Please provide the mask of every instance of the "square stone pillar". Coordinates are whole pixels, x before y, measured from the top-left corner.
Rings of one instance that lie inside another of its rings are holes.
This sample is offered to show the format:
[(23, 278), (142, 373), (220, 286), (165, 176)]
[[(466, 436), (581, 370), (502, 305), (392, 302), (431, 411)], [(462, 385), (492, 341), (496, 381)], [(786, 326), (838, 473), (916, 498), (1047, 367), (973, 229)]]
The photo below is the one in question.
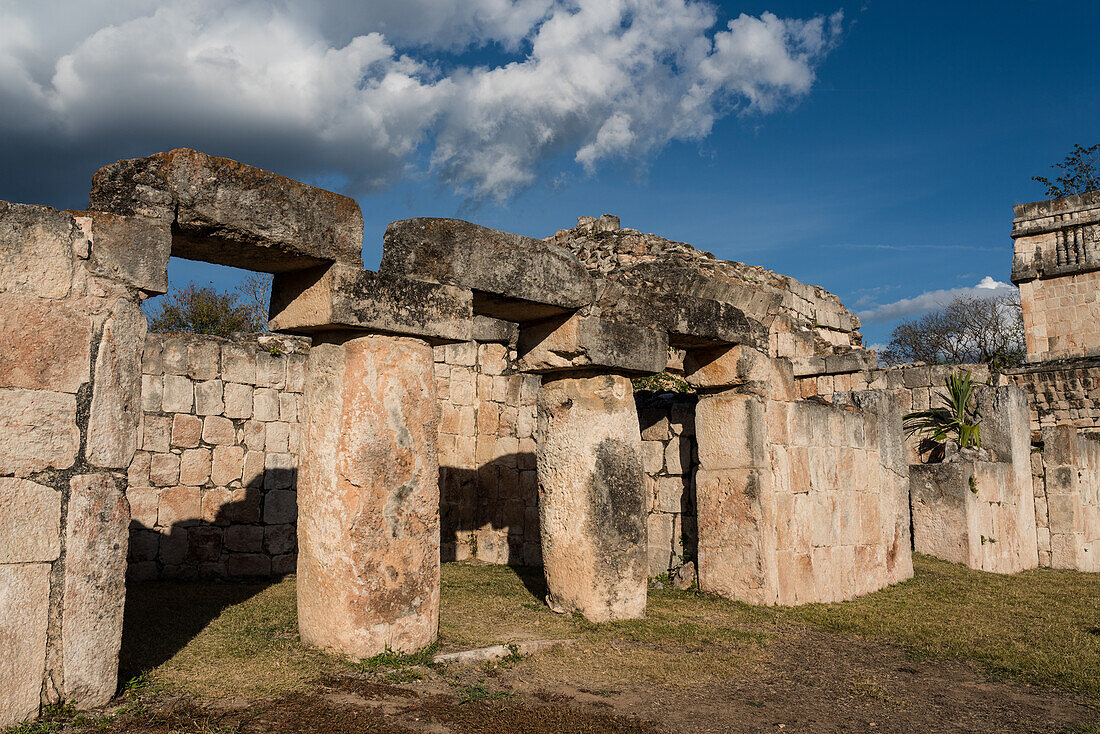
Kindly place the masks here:
[(557, 612), (580, 612), (588, 620), (598, 622), (644, 617), (647, 575), (647, 501), (639, 424), (630, 379), (618, 374), (598, 374), (589, 376), (557, 376), (544, 379), (538, 395), (537, 456), (542, 557), (548, 590), (547, 603)]

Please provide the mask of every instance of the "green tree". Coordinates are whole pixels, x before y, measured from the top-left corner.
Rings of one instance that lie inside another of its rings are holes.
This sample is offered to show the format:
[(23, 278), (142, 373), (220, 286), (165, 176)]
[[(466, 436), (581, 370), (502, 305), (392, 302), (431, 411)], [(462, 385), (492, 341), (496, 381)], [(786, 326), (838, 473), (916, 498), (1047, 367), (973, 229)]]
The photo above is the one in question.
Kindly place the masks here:
[(1007, 295), (996, 298), (983, 299), (959, 295), (940, 309), (913, 320), (903, 321), (893, 330), (888, 348), (880, 355), (884, 364), (901, 364), (913, 362), (924, 362), (930, 364), (952, 364), (985, 363), (997, 369), (1016, 365), (1022, 361), (1026, 353), (1022, 312), (1018, 295)]
[(1063, 174), (1055, 178), (1053, 182), (1045, 177), (1037, 176), (1031, 179), (1047, 186), (1047, 197), (1056, 198), (1100, 189), (1100, 143), (1087, 148), (1075, 143), (1073, 151), (1060, 163), (1051, 165)]
[(169, 332), (176, 331), (209, 334), (227, 338), (234, 332), (249, 332), (266, 331), (266, 307), (261, 309), (255, 299), (259, 287), (253, 287), (251, 297), (244, 287), (239, 287), (237, 292), (220, 292), (209, 286), (201, 287), (190, 282), (186, 288), (173, 290), (166, 295), (149, 317), (149, 330), (156, 332)]

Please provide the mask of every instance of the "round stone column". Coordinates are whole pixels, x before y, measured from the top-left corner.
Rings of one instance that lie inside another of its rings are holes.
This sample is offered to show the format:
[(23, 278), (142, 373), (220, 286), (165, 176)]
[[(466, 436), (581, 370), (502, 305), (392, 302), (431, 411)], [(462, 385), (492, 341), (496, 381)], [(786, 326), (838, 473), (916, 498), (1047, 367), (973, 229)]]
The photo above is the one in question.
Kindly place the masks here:
[(537, 455), (540, 519), (544, 569), (548, 588), (547, 603), (556, 611), (581, 613), (586, 619), (597, 622), (644, 617), (647, 579), (647, 503), (638, 417), (629, 378), (611, 373), (591, 376), (545, 376), (538, 395)]
[(297, 592), (301, 640), (361, 660), (386, 650), (413, 651), (432, 643), (437, 634), (439, 599), (439, 505), (436, 407), (432, 348), (422, 339), (384, 335), (344, 334), (317, 334), (310, 352), (305, 421), (298, 484), (298, 530), (299, 546)]

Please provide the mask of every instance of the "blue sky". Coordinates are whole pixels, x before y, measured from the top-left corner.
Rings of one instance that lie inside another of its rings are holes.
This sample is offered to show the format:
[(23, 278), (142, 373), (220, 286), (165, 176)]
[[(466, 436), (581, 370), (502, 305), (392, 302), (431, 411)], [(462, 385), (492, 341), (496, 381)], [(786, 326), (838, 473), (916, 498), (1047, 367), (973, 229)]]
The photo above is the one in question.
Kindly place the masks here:
[[(747, 2), (707, 6), (680, 0), (621, 0), (616, 18), (601, 18), (590, 3), (428, 0), (379, 4), (367, 11), (336, 2), (300, 5), (287, 1), (277, 16), (258, 3), (217, 4), (164, 2), (154, 18), (143, 2), (83, 3), (55, 28), (61, 0), (31, 10), (0, 1), (0, 67), (1, 199), (84, 207), (88, 180), (98, 164), (173, 147), (191, 146), (345, 191), (358, 199), (366, 219), (364, 261), (376, 267), (387, 221), (415, 216), (457, 216), (493, 227), (540, 237), (573, 224), (578, 215), (618, 214), (625, 225), (687, 242), (725, 258), (758, 264), (828, 288), (864, 318), (865, 341), (883, 344), (899, 316), (915, 315), (944, 297), (939, 292), (1009, 279), (1011, 204), (1045, 198), (1035, 181), (1076, 144), (1098, 143), (1100, 61), (1094, 48), (1100, 5), (1085, 2), (899, 3)], [(236, 272), (173, 260), (171, 280), (232, 285)], [(321, 64), (341, 48), (359, 66), (350, 78)], [(754, 23), (767, 11), (779, 16), (761, 51)], [(657, 49), (620, 46), (630, 29), (652, 37)], [(727, 52), (686, 52), (727, 32)], [(621, 53), (611, 74), (600, 75), (605, 48)], [(706, 99), (684, 116), (685, 100), (702, 84)], [(354, 76), (380, 81), (371, 97)], [(174, 78), (198, 54), (206, 65)], [(583, 12), (594, 13), (582, 28), (565, 22)], [(279, 85), (300, 75), (304, 83), (288, 91)], [(412, 79), (416, 92), (387, 90)], [(233, 29), (259, 27), (265, 31), (253, 38)], [(743, 12), (752, 17), (734, 29), (726, 26)], [(570, 86), (555, 86), (567, 67)], [(575, 80), (593, 78), (582, 95)]]

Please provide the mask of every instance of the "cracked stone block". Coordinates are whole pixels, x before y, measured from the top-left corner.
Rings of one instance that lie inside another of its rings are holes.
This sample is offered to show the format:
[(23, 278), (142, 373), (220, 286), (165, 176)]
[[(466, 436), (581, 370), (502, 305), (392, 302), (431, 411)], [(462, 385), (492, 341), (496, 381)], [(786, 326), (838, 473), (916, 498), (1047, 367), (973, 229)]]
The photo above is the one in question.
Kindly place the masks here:
[(52, 488), (23, 479), (0, 477), (0, 507), (5, 508), (0, 515), (0, 564), (55, 561), (60, 552), (60, 540), (61, 494)]

